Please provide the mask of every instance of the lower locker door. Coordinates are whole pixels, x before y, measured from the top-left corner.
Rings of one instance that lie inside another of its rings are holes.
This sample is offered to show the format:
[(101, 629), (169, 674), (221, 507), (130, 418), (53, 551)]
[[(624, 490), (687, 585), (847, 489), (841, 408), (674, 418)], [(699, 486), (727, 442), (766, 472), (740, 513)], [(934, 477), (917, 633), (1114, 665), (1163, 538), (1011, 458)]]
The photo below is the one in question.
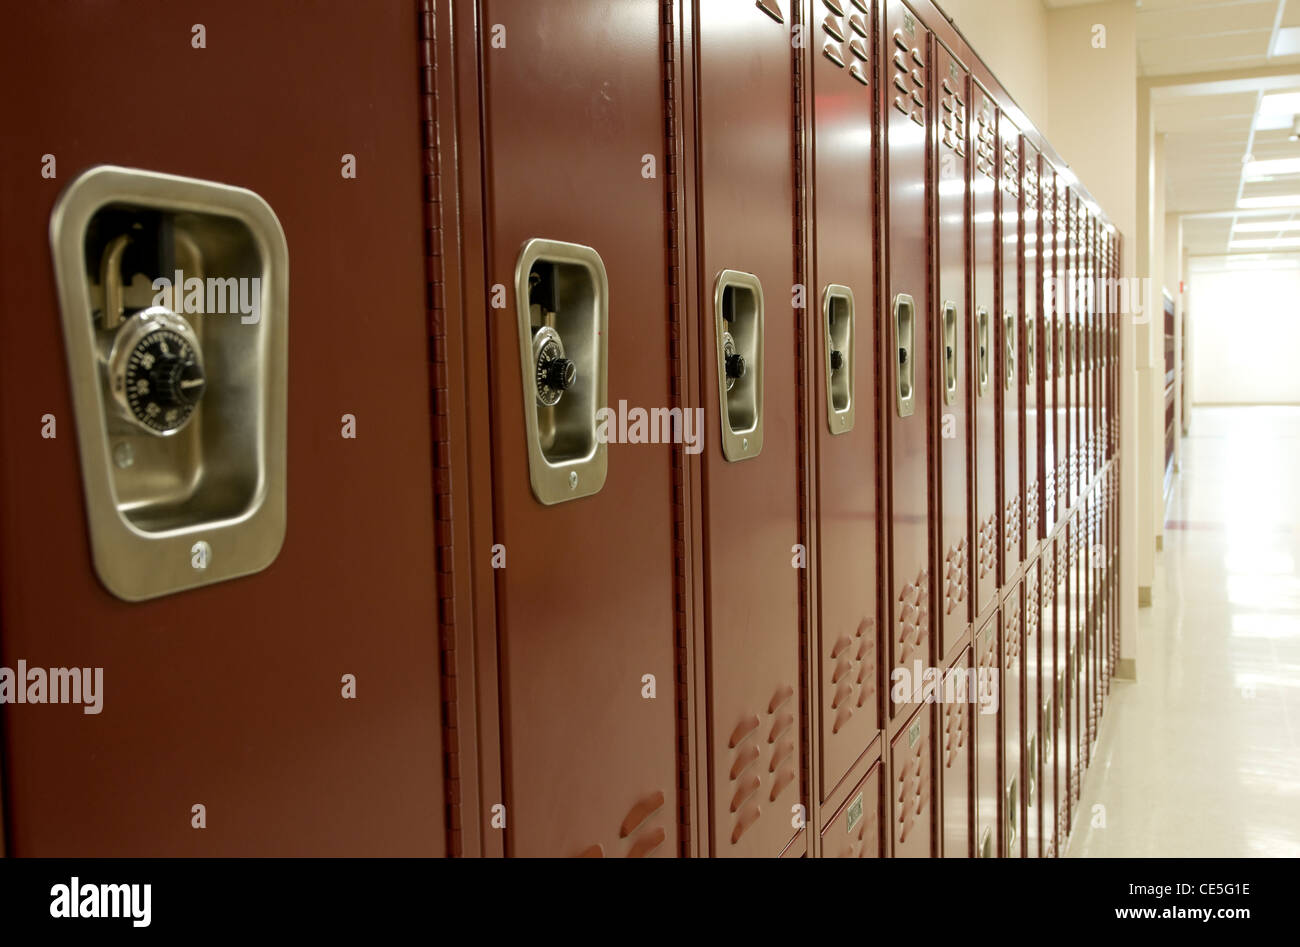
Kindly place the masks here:
[(972, 764), (975, 740), (973, 730), (973, 712), (978, 693), (970, 674), (970, 649), (966, 648), (945, 672), (940, 706), (942, 710), (938, 749), (941, 765), (942, 797), (942, 854), (946, 857), (970, 857), (973, 845), (972, 819), (974, 796), (974, 768)]
[(932, 732), (934, 704), (921, 705), (902, 727), (892, 741), (890, 749), (892, 771), (890, 809), (893, 828), (893, 857), (928, 857), (932, 856), (933, 783), (931, 730)]
[(882, 763), (873, 764), (866, 777), (850, 794), (849, 798), (822, 831), (822, 857), (835, 858), (878, 858), (880, 854), (881, 775)]
[(975, 804), (975, 836), (976, 858), (996, 858), (1000, 854), (999, 805), (999, 729), (1002, 691), (999, 662), (999, 641), (1000, 615), (996, 610), (974, 637), (974, 648), (977, 670), (978, 699), (973, 709), (974, 718), (976, 799)]

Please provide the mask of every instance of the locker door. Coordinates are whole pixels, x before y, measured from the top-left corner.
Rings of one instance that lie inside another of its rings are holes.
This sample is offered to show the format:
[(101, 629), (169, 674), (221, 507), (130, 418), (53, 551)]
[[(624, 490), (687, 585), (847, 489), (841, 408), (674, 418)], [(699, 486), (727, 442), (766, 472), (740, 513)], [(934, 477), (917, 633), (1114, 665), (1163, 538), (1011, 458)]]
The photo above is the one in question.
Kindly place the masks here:
[(1085, 754), (1085, 741), (1081, 728), (1082, 723), (1081, 686), (1084, 682), (1082, 665), (1081, 628), (1081, 533), (1080, 512), (1077, 508), (1068, 521), (1068, 557), (1069, 583), (1067, 617), (1067, 639), (1069, 670), (1067, 680), (1069, 712), (1069, 733), (1071, 757), (1069, 770), (1071, 809), (1070, 813), (1072, 822), (1080, 793)]
[[(802, 738), (799, 722), (800, 570), (792, 567), (792, 550), (801, 540), (799, 528), (796, 351), (791, 326), (801, 326), (791, 305), (794, 270), (793, 82), (789, 28), (748, 0), (720, 0), (696, 11), (698, 96), (695, 165), (701, 267), (698, 334), (708, 442), (703, 457), (704, 574), (708, 640), (709, 731), (714, 855), (776, 856), (793, 838), (791, 807), (802, 804)], [(743, 378), (728, 374), (732, 353), (747, 359)], [(727, 352), (728, 336), (744, 352)]]
[(1084, 404), (1086, 411), (1084, 431), (1084, 474), (1082, 480), (1086, 487), (1096, 470), (1096, 435), (1098, 410), (1093, 353), (1093, 330), (1096, 314), (1096, 258), (1095, 251), (1096, 217), (1085, 207), (1085, 225), (1084, 242), (1085, 254), (1086, 306), (1082, 314), (1081, 326), (1083, 362)]
[(893, 827), (893, 857), (928, 857), (932, 856), (933, 785), (931, 732), (933, 727), (934, 703), (923, 703), (906, 721), (891, 741), (891, 820)]
[(1057, 749), (1055, 711), (1055, 687), (1058, 665), (1056, 650), (1056, 567), (1055, 544), (1051, 539), (1044, 547), (1040, 565), (1040, 652), (1038, 712), (1038, 750), (1040, 782), (1038, 790), (1041, 812), (1040, 846), (1043, 857), (1054, 857), (1056, 853), (1056, 838), (1057, 808), (1056, 793)]
[(825, 858), (880, 858), (881, 762), (875, 762), (863, 780), (850, 794), (848, 799), (828, 822), (822, 833), (822, 851)]
[(1069, 344), (1070, 315), (1074, 290), (1069, 277), (1069, 234), (1068, 191), (1062, 182), (1062, 177), (1056, 176), (1054, 237), (1055, 247), (1052, 260), (1053, 274), (1057, 282), (1053, 310), (1055, 367), (1053, 372), (1054, 437), (1056, 508), (1055, 522), (1058, 527), (1064, 522), (1070, 505), (1069, 464), (1070, 427)]
[(972, 763), (974, 742), (972, 714), (975, 708), (976, 692), (970, 688), (970, 648), (964, 648), (946, 671), (943, 685), (942, 722), (938, 750), (941, 758), (943, 847), (942, 854), (946, 857), (971, 857), (973, 847), (972, 810), (974, 788)]
[(821, 656), (821, 788), (823, 804), (878, 734), (877, 650), (879, 513), (876, 491), (879, 458), (876, 390), (878, 361), (874, 262), (876, 227), (874, 212), (873, 75), (866, 59), (871, 46), (871, 18), (852, 8), (845, 17), (827, 16), (812, 54), (813, 216), (813, 270), (817, 319), (813, 346), (817, 376), (814, 417), (819, 485), (819, 644)]
[[(1, 65), (7, 97), (0, 199), (0, 305), (9, 316), (0, 345), (0, 421), (6, 455), (0, 467), (0, 666), (102, 669), (102, 683), (84, 708), (8, 704), (2, 709), (7, 855), (41, 857), (443, 855), (446, 850), (429, 383), (417, 20), (414, 5), (383, 5), (362, 18), (344, 5), (322, 5), (306, 17), (296, 6), (237, 1), (203, 8), (208, 48), (193, 50), (188, 26), (146, 4), (11, 4), (6, 8), (7, 52)], [(96, 452), (77, 450), (102, 432), (95, 351), (68, 353), (60, 321), (106, 338), (81, 298), (56, 298), (55, 268), (96, 284), (111, 244), (123, 247), (123, 328), (145, 326), (157, 277), (237, 280), (249, 310), (179, 314), (206, 356), (206, 386), (186, 429), (164, 440), (123, 417)], [(106, 163), (138, 169), (112, 207), (73, 181)], [(105, 524), (130, 535), (101, 583), (90, 533)], [(61, 219), (83, 255), (49, 238), (56, 200), (78, 193), (92, 221), (82, 230), (67, 202)], [(242, 526), (276, 507), (282, 528), (259, 535), (255, 558), (239, 545)], [(112, 444), (117, 482), (131, 493), (99, 494), (90, 480)], [(127, 571), (158, 597), (129, 601), (108, 589)], [(200, 467), (168, 446), (179, 444), (224, 462)], [(356, 150), (359, 175), (343, 179), (340, 152)], [(237, 374), (230, 361), (248, 338), (265, 339), (267, 349), (243, 349)], [(262, 410), (245, 399), (255, 389), (284, 408)], [(358, 439), (343, 438), (344, 412), (357, 418)], [(53, 154), (52, 178), (40, 178), (36, 158)], [(232, 578), (194, 588), (202, 569)], [(248, 466), (247, 444), (261, 436), (264, 453)], [(208, 829), (193, 828), (194, 805), (205, 806)], [(54, 438), (40, 439), (44, 414), (55, 416)], [(346, 258), (348, 280), (326, 277)]]
[(1040, 210), (1039, 267), (1039, 280), (1041, 307), (1039, 322), (1043, 327), (1041, 350), (1039, 358), (1039, 427), (1043, 457), (1040, 463), (1043, 474), (1043, 537), (1051, 537), (1057, 522), (1057, 430), (1057, 387), (1060, 374), (1057, 370), (1057, 315), (1060, 303), (1056, 282), (1056, 207), (1056, 173), (1045, 156), (1038, 163), (1043, 173), (1039, 181)]
[(971, 314), (973, 414), (972, 469), (976, 554), (973, 609), (976, 619), (982, 618), (995, 603), (1000, 563), (997, 471), (998, 461), (997, 419), (998, 389), (996, 345), (998, 316), (995, 265), (997, 246), (996, 204), (1000, 162), (997, 140), (997, 110), (989, 94), (972, 80), (974, 119), (972, 190), (972, 224), (973, 310)]
[(1053, 634), (1055, 642), (1054, 651), (1057, 661), (1054, 692), (1055, 740), (1056, 847), (1059, 854), (1063, 855), (1068, 834), (1069, 818), (1072, 811), (1069, 776), (1071, 759), (1069, 740), (1069, 702), (1070, 692), (1068, 684), (1070, 669), (1068, 599), (1069, 595), (1068, 526), (1058, 531), (1055, 543), (1055, 582)]
[[(659, 82), (659, 5), (649, 0), (616, 4), (621, 28), (613, 34), (603, 24), (616, 5), (602, 2), (602, 17), (578, 0), (529, 5), (487, 0), (482, 15), (528, 41), (504, 56), (482, 39), (487, 280), (510, 287), (511, 315), (492, 318), (491, 350), (481, 364), (493, 386), (494, 541), (504, 548), (505, 567), (496, 569), (507, 853), (513, 855), (671, 855), (677, 852), (674, 585), (672, 447), (669, 443), (608, 443), (607, 474), (586, 459), (602, 449), (591, 434), (592, 408), (621, 404), (649, 413), (674, 406), (668, 339), (662, 325), (669, 303), (663, 187), (626, 168), (627, 156), (661, 153), (665, 106)], [(539, 380), (550, 357), (538, 342), (550, 332), (566, 348), (577, 376), (571, 387), (544, 392)], [(592, 88), (618, 104), (617, 120), (590, 121)], [(657, 679), (657, 699), (642, 697), (646, 673)], [(559, 494), (544, 477), (559, 472)]]
[(1022, 426), (1023, 438), (1021, 455), (1024, 507), (1024, 557), (1027, 562), (1038, 552), (1042, 517), (1039, 467), (1040, 463), (1041, 425), (1039, 390), (1042, 371), (1042, 328), (1039, 310), (1039, 291), (1042, 283), (1038, 277), (1039, 248), (1040, 188), (1038, 172), (1039, 155), (1027, 141), (1024, 146), (1020, 253), (1019, 264), (1022, 299), (1020, 378), (1022, 386)]
[(936, 416), (940, 537), (938, 583), (942, 591), (940, 614), (942, 628), (940, 657), (946, 660), (970, 624), (968, 480), (968, 403), (971, 391), (970, 364), (971, 343), (967, 275), (967, 260), (969, 240), (967, 134), (968, 73), (946, 48), (935, 43), (935, 83), (939, 140), (936, 173), (938, 285), (934, 323), (934, 352), (931, 361), (935, 381), (933, 399)]
[(1000, 809), (999, 738), (999, 723), (1003, 711), (1002, 700), (1003, 684), (999, 661), (1000, 628), (999, 613), (995, 611), (975, 636), (974, 649), (977, 666), (978, 701), (973, 705), (975, 740), (975, 772), (976, 788), (975, 811), (975, 850), (977, 858), (997, 858), (1001, 851), (1001, 836), (998, 819)]
[(1024, 391), (1020, 279), (1022, 161), (1020, 133), (1006, 114), (1002, 113), (998, 122), (1001, 152), (1000, 221), (999, 318), (996, 336), (998, 372), (1001, 489), (999, 499), (1001, 514), (1002, 585), (1007, 585), (1018, 576), (1022, 557), (1024, 512), (1021, 447), (1021, 396)]
[(1024, 731), (1022, 723), (1024, 620), (1024, 592), (1023, 581), (1018, 580), (1002, 605), (1002, 745), (1001, 815), (1004, 839), (1003, 857), (1022, 857), (1024, 843), (1024, 813), (1025, 785), (1022, 770)]
[(1022, 783), (1025, 808), (1024, 836), (1026, 857), (1036, 858), (1041, 856), (1039, 819), (1042, 806), (1040, 761), (1042, 734), (1039, 727), (1040, 688), (1039, 684), (1043, 663), (1041, 651), (1040, 562), (1036, 557), (1027, 566), (1025, 576), (1024, 644), (1022, 658), (1024, 669), (1024, 694), (1023, 707), (1024, 735), (1022, 743), (1024, 758)]
[[(927, 428), (932, 390), (928, 354), (933, 323), (929, 284), (927, 214), (929, 210), (929, 111), (925, 99), (929, 82), (930, 33), (900, 0), (887, 0), (884, 43), (889, 59), (883, 66), (886, 88), (885, 155), (883, 188), (886, 218), (884, 326), (889, 365), (883, 406), (888, 420), (888, 458), (891, 501), (890, 668), (907, 668), (912, 674), (915, 694), (921, 690), (912, 663), (930, 664), (931, 649), (930, 502)], [(904, 702), (891, 702), (891, 718), (904, 710)]]
[(1080, 295), (1085, 277), (1082, 258), (1081, 204), (1075, 190), (1068, 189), (1068, 284), (1070, 288), (1070, 303), (1067, 315), (1067, 386), (1069, 405), (1069, 442), (1067, 464), (1069, 471), (1069, 496), (1071, 507), (1080, 498), (1082, 472), (1080, 457), (1082, 451), (1084, 414), (1082, 399), (1083, 392), (1080, 380), (1080, 328), (1081, 312)]

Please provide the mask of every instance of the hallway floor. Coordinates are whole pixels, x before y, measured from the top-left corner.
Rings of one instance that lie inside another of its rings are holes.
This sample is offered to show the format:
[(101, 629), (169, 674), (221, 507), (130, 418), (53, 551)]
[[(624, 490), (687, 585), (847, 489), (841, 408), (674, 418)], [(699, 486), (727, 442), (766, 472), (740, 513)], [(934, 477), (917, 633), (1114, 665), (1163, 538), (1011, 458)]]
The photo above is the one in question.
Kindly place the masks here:
[(1153, 590), (1154, 607), (1139, 609), (1137, 682), (1115, 681), (1098, 742), (1097, 755), (1086, 777), (1070, 857), (1300, 856), (1300, 408), (1206, 408), (1193, 409), (1191, 435), (1183, 440), (1182, 474), (1176, 475)]

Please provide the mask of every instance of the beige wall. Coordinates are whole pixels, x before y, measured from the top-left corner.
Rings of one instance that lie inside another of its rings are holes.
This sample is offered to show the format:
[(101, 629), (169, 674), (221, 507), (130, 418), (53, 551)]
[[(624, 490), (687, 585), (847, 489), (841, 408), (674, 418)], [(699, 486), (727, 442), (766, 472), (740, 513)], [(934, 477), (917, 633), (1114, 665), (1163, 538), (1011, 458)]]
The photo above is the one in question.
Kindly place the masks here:
[(1048, 69), (1047, 30), (1048, 12), (1041, 0), (939, 0), (939, 4), (1031, 121), (1047, 135), (1049, 118), (1046, 77)]

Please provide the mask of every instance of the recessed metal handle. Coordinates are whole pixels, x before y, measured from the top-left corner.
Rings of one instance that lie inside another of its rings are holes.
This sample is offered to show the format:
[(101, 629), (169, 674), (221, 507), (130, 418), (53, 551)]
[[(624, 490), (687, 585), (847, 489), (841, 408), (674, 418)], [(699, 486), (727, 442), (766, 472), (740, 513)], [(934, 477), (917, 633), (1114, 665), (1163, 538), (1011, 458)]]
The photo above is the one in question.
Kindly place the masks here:
[(988, 310), (980, 306), (977, 310), (977, 337), (978, 341), (977, 362), (977, 379), (979, 396), (984, 396), (988, 390), (990, 377), (990, 319)]
[(50, 237), (64, 331), (94, 563), (102, 582), (114, 595), (133, 602), (264, 570), (278, 555), (286, 528), (288, 250), (283, 230), (271, 207), (254, 192), (213, 182), (135, 169), (99, 165), (69, 183), (51, 214)]
[(1027, 317), (1025, 321), (1026, 336), (1025, 341), (1025, 370), (1027, 387), (1032, 385), (1035, 375), (1036, 348), (1035, 341), (1035, 320), (1031, 317)]
[(598, 412), (607, 405), (608, 288), (606, 272), (600, 254), (589, 246), (544, 239), (531, 239), (522, 248), (515, 270), (516, 311), (522, 374), (522, 392), (531, 490), (540, 503), (551, 505), (591, 495), (602, 490), (607, 474), (607, 444), (598, 435)]
[(1044, 350), (1045, 354), (1044, 367), (1044, 377), (1045, 381), (1050, 381), (1053, 376), (1053, 364), (1054, 356), (1053, 339), (1054, 335), (1053, 330), (1053, 320), (1045, 318), (1043, 322), (1044, 328)]
[(1003, 322), (1004, 354), (1004, 385), (1009, 391), (1014, 384), (1016, 369), (1016, 322), (1013, 316), (1008, 312), (1004, 311)]
[(943, 306), (941, 321), (942, 326), (944, 381), (944, 404), (951, 405), (956, 403), (959, 383), (959, 357), (958, 307), (954, 301), (946, 301)]
[(738, 462), (758, 456), (763, 446), (764, 336), (764, 299), (760, 281), (754, 274), (733, 270), (722, 270), (715, 281), (714, 312), (722, 450), (727, 461)]
[(895, 299), (893, 308), (895, 349), (897, 353), (896, 376), (896, 401), (899, 418), (912, 416), (915, 409), (915, 368), (914, 347), (915, 325), (915, 302), (909, 294), (899, 294)]
[(823, 298), (823, 319), (825, 343), (826, 373), (827, 423), (832, 434), (843, 434), (853, 429), (856, 409), (855, 386), (855, 299), (851, 288), (838, 284), (827, 285)]

